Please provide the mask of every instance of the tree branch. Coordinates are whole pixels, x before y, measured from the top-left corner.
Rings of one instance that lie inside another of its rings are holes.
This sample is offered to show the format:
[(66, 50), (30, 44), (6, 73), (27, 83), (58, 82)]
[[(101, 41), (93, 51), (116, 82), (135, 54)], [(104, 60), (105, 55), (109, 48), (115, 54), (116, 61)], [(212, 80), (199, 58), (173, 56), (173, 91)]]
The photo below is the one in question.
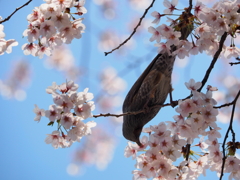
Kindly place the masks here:
[[(235, 103), (236, 99), (235, 98), (232, 102), (228, 103), (218, 106), (214, 106), (214, 108), (218, 108), (216, 109), (220, 108), (232, 105)], [(239, 89), (239, 91), (240, 91), (240, 90)]]
[[(98, 115), (93, 115), (94, 118), (103, 117), (110, 117), (108, 116), (118, 117), (116, 118), (123, 116), (130, 115), (134, 115), (142, 113), (145, 113), (146, 110), (139, 110), (141, 111), (129, 112), (128, 112), (120, 114), (115, 114), (107, 113), (103, 114), (101, 113)], [(150, 109), (157, 108), (155, 107), (160, 107), (171, 106), (171, 104), (169, 103), (168, 103), (161, 105), (156, 105), (148, 108)]]
[(193, 4), (192, 6), (192, 0), (189, 0), (189, 9), (188, 7), (189, 11), (190, 12), (191, 12)]
[(0, 24), (2, 24), (2, 23), (7, 21), (19, 10), (25, 6), (26, 6), (33, 0), (29, 0), (28, 2), (19, 7), (15, 9), (15, 11), (6, 18), (4, 20), (0, 21)]
[(240, 64), (240, 62), (231, 62), (229, 63), (231, 66), (235, 65)]
[(233, 140), (232, 138), (233, 143), (235, 143), (235, 134), (233, 129), (232, 126), (234, 115), (236, 103), (240, 94), (240, 90), (239, 89), (238, 93), (235, 98), (233, 102), (234, 102), (233, 105), (231, 116), (231, 117), (228, 129), (224, 138), (224, 140), (222, 146), (223, 151), (222, 166), (221, 171), (220, 180), (222, 180), (222, 178), (224, 174), (224, 172), (223, 174), (226, 158), (227, 158), (225, 153), (225, 149), (226, 139), (227, 141), (229, 131), (233, 132), (232, 133)]
[(223, 46), (224, 42), (226, 39), (228, 33), (226, 31), (222, 36), (220, 41), (219, 43), (219, 47), (217, 51), (214, 55), (213, 59), (204, 77), (202, 81), (202, 85), (200, 89), (197, 90), (200, 92), (206, 83), (212, 70), (213, 69), (215, 64), (218, 59), (218, 58), (221, 53)]
[(140, 26), (143, 19), (143, 17), (144, 19), (148, 11), (153, 5), (155, 1), (156, 0), (153, 0), (149, 7), (147, 8), (142, 16), (139, 21), (137, 25), (134, 29), (130, 36), (117, 47), (108, 52), (105, 52), (105, 56), (106, 56), (114, 51), (118, 49), (130, 40), (131, 38), (135, 33), (138, 27)]

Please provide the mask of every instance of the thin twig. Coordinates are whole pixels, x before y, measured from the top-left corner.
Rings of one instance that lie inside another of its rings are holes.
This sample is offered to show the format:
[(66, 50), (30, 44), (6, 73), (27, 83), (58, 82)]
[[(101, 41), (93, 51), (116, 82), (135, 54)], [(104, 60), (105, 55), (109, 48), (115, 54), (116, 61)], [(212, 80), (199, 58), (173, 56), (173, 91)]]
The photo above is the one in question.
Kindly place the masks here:
[(28, 2), (21, 6), (15, 9), (15, 11), (6, 18), (4, 20), (0, 21), (0, 25), (1, 24), (6, 21), (7, 21), (19, 10), (25, 6), (26, 6), (33, 0), (29, 0)]
[(240, 62), (231, 62), (229, 63), (231, 66), (235, 65), (240, 64)]
[(235, 98), (232, 102), (228, 103), (218, 106), (214, 106), (214, 108), (218, 109), (224, 107), (232, 105), (235, 103)]
[(225, 136), (222, 146), (223, 151), (222, 166), (221, 171), (220, 180), (222, 180), (222, 178), (224, 174), (224, 168), (226, 159), (225, 148), (225, 144), (228, 137), (228, 134), (230, 130), (232, 133), (233, 138), (232, 139), (233, 145), (235, 142), (235, 134), (233, 129), (232, 126), (234, 115), (236, 103), (238, 99), (240, 94), (240, 90), (239, 89), (238, 93), (235, 98), (233, 102), (234, 102), (233, 105), (231, 116), (231, 117), (228, 129)]
[[(108, 116), (118, 117), (116, 118), (123, 116), (130, 115), (134, 115), (142, 113), (145, 113), (146, 110), (143, 109), (143, 110), (132, 112), (126, 112), (121, 114), (117, 114), (105, 113), (106, 114), (101, 113), (98, 115), (93, 115), (94, 118), (103, 117), (110, 117)], [(156, 105), (148, 108), (151, 109), (159, 107), (171, 106), (171, 104), (169, 103), (168, 103), (161, 105)]]
[(148, 11), (153, 5), (155, 1), (156, 0), (153, 0), (149, 7), (147, 8), (142, 16), (139, 21), (137, 25), (134, 29), (130, 36), (117, 47), (108, 52), (103, 52), (105, 53), (105, 57), (106, 56), (114, 51), (118, 49), (130, 40), (131, 38), (135, 33), (138, 27), (140, 26), (143, 19), (143, 17), (144, 19)]

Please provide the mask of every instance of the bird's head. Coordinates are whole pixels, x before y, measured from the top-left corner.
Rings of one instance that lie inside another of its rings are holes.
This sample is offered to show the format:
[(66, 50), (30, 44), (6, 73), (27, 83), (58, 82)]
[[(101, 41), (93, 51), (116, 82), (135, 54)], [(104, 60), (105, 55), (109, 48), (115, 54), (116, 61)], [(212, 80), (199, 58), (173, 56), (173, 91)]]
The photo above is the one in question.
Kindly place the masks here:
[(123, 126), (123, 136), (127, 139), (131, 141), (135, 142), (141, 147), (142, 145), (139, 139), (142, 131), (143, 126), (137, 123), (137, 121), (134, 117), (134, 121), (132, 121), (126, 117), (124, 117)]

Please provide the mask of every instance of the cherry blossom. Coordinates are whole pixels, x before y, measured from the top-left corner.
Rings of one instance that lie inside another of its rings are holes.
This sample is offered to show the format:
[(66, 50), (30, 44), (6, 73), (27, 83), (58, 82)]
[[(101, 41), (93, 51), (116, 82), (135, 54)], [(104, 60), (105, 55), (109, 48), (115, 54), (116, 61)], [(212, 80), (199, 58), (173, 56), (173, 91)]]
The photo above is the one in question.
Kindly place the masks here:
[(190, 90), (195, 91), (199, 89), (201, 87), (202, 83), (200, 82), (195, 83), (195, 80), (194, 79), (190, 79), (190, 81), (185, 83), (186, 87)]
[(158, 49), (159, 54), (161, 51), (162, 53), (167, 52), (169, 55), (170, 53), (170, 48), (167, 44), (163, 43), (159, 43), (155, 44), (156, 47), (160, 47)]
[(69, 129), (70, 129), (73, 124), (74, 120), (73, 115), (72, 113), (64, 113), (61, 117), (61, 118), (60, 122), (64, 128)]
[(125, 149), (124, 156), (126, 157), (130, 157), (131, 155), (133, 160), (134, 159), (136, 158), (136, 154), (139, 147), (137, 144), (133, 144), (132, 142), (128, 142), (128, 145)]
[(93, 101), (89, 101), (91, 102), (87, 102), (86, 104), (78, 105), (76, 106), (74, 110), (75, 110), (76, 115), (82, 118), (82, 119), (86, 119), (92, 117), (92, 115), (91, 110), (92, 112), (95, 108)]
[(61, 147), (61, 143), (63, 140), (63, 139), (60, 135), (59, 131), (53, 131), (52, 134), (48, 134), (47, 139), (46, 137), (45, 142), (48, 144), (52, 144), (52, 146), (56, 149), (60, 147)]
[(235, 58), (238, 57), (240, 54), (240, 49), (237, 47), (233, 46), (231, 47), (227, 47), (224, 54), (225, 58), (230, 59), (228, 58), (235, 57)]
[(153, 34), (151, 38), (150, 39), (151, 42), (155, 40), (159, 43), (161, 40), (161, 35), (157, 27), (156, 30), (154, 27), (150, 26), (148, 29), (149, 32)]
[(159, 24), (161, 17), (165, 15), (161, 15), (159, 12), (155, 11), (150, 14), (154, 17), (155, 17), (155, 18), (152, 23), (157, 24)]
[(178, 3), (178, 0), (172, 0), (171, 3), (167, 0), (164, 0), (163, 4), (167, 9), (164, 10), (164, 13), (167, 14), (172, 14), (173, 12), (176, 8), (175, 8)]
[(36, 104), (34, 105), (35, 107), (33, 110), (36, 115), (36, 118), (35, 116), (34, 121), (38, 121), (39, 122), (42, 116), (45, 116), (45, 110), (44, 109), (40, 109)]
[(28, 44), (27, 43), (23, 45), (22, 48), (23, 51), (25, 55), (30, 55), (30, 54), (34, 56), (36, 56), (36, 52), (38, 51), (38, 46), (37, 45), (32, 43)]
[(61, 110), (59, 107), (58, 109), (56, 105), (50, 105), (49, 108), (50, 109), (45, 111), (45, 116), (49, 118), (50, 121), (54, 122), (55, 120), (60, 118), (62, 116), (60, 114)]
[(194, 14), (197, 16), (199, 16), (200, 13), (202, 13), (203, 9), (205, 6), (202, 2), (198, 1), (197, 1), (195, 6), (194, 9)]
[(77, 10), (79, 15), (81, 15), (87, 13), (87, 9), (84, 7), (85, 1), (86, 0), (81, 0), (77, 2), (76, 3), (74, 7), (76, 7)]

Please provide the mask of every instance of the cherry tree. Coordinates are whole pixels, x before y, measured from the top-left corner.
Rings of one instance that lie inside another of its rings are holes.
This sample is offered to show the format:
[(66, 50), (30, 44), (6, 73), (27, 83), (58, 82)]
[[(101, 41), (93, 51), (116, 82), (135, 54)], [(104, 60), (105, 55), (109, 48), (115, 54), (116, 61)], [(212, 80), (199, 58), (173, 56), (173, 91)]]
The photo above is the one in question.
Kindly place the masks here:
[[(86, 7), (87, 1), (83, 0), (45, 0), (31, 11), (26, 18), (28, 25), (22, 34), (26, 42), (20, 45), (16, 39), (5, 39), (7, 32), (4, 31), (4, 24), (33, 1), (29, 0), (5, 18), (1, 17), (0, 22), (0, 55), (14, 53), (15, 46), (20, 46), (24, 56), (32, 56), (38, 59), (46, 58), (45, 64), (62, 72), (66, 80), (60, 84), (54, 82), (46, 88), (47, 98), (52, 97), (52, 103), (47, 107), (40, 107), (36, 101), (33, 105), (33, 111), (36, 115), (34, 121), (44, 123), (53, 129), (46, 137), (45, 142), (55, 148), (70, 148), (78, 142), (82, 148), (76, 153), (76, 157), (82, 164), (95, 161), (98, 167), (105, 166), (110, 162), (116, 143), (112, 135), (105, 132), (104, 127), (99, 128), (98, 118), (110, 119), (109, 121), (115, 129), (122, 121), (127, 122), (127, 117), (138, 117), (143, 116), (155, 109), (161, 109), (173, 107), (172, 119), (160, 119), (157, 124), (150, 125), (146, 124), (145, 120), (135, 119), (134, 123), (139, 127), (142, 122), (138, 135), (133, 126), (127, 129), (123, 126), (123, 131), (135, 135), (137, 139), (124, 135), (129, 140), (123, 152), (125, 157), (130, 157), (136, 162), (135, 166), (130, 170), (134, 180), (152, 179), (157, 180), (198, 179), (200, 175), (208, 176), (207, 170), (213, 171), (218, 179), (228, 176), (228, 179), (240, 179), (240, 159), (238, 154), (240, 147), (238, 128), (233, 126), (234, 120), (239, 120), (239, 97), (240, 93), (239, 74), (232, 74), (230, 69), (239, 66), (240, 50), (237, 45), (239, 40), (240, 16), (240, 0), (232, 0), (216, 1), (209, 3), (189, 0), (180, 5), (178, 0), (159, 2), (164, 6), (163, 10), (159, 8), (154, 0), (141, 4), (145, 9), (140, 16), (131, 23), (131, 33), (124, 37), (109, 31), (103, 32), (99, 48), (105, 56), (112, 58), (117, 54), (122, 57), (133, 47), (135, 35), (145, 39), (140, 32), (148, 33), (148, 46), (153, 48), (149, 55), (157, 55), (148, 68), (154, 67), (160, 56), (164, 56), (164, 62), (171, 73), (167, 76), (160, 72), (160, 82), (175, 89), (163, 91), (166, 95), (170, 94), (170, 102), (148, 104), (158, 98), (166, 99), (162, 93), (157, 96), (153, 95), (156, 82), (149, 74), (153, 72), (147, 68), (140, 77), (151, 83), (151, 79), (153, 79), (153, 88), (143, 80), (137, 80), (138, 88), (133, 90), (138, 93), (142, 87), (146, 86), (150, 90), (143, 93), (149, 100), (143, 102), (135, 92), (134, 97), (128, 97), (137, 104), (141, 104), (140, 108), (123, 108), (123, 113), (119, 108), (124, 103), (119, 94), (127, 89), (123, 74), (136, 68), (139, 60), (125, 67), (122, 72), (111, 67), (104, 69), (101, 73), (97, 91), (87, 87), (82, 88), (81, 82), (77, 83), (79, 76), (84, 77), (88, 73), (82, 73), (74, 63), (74, 57), (66, 46), (76, 41), (81, 41), (93, 20), (86, 25), (87, 19), (85, 15), (93, 12)], [(197, 80), (191, 77), (184, 83), (186, 96), (183, 92), (177, 100), (174, 94), (179, 91), (174, 86), (174, 61), (183, 65), (186, 59), (200, 56), (205, 53), (211, 60), (209, 65), (205, 71), (201, 72), (202, 79)], [(20, 87), (29, 80), (30, 72), (28, 63), (19, 61), (15, 66), (12, 73), (7, 81), (0, 81), (1, 96), (14, 97), (25, 93)], [(114, 18), (117, 7), (112, 0), (95, 1), (108, 19)], [(218, 71), (214, 77), (213, 72), (220, 61), (224, 61), (224, 67)], [(228, 127), (225, 132), (221, 131), (219, 123), (224, 121)], [(133, 0), (129, 3), (136, 7), (142, 3)], [(101, 152), (101, 146), (108, 147), (108, 152)], [(167, 81), (168, 77), (171, 82), (172, 69), (173, 73), (172, 83)], [(208, 84), (215, 78), (215, 84)], [(151, 23), (146, 23), (147, 15)], [(153, 114), (147, 122), (157, 115)], [(150, 59), (147, 54), (144, 58)], [(118, 106), (117, 112), (114, 106)], [(90, 147), (91, 151), (85, 150)]]

